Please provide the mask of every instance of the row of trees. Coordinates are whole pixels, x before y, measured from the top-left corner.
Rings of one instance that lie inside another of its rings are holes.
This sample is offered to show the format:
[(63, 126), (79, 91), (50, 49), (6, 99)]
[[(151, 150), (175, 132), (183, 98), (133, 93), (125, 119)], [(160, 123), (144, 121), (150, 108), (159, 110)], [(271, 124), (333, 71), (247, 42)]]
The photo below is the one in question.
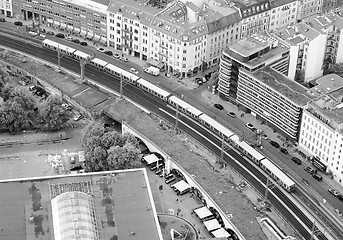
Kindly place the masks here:
[(29, 91), (25, 87), (17, 86), (17, 77), (9, 75), (5, 67), (0, 66), (0, 95), (3, 101), (0, 105), (0, 129), (3, 130), (12, 132), (25, 130), (36, 129), (52, 131), (61, 129), (69, 125), (69, 120), (71, 117), (71, 112), (62, 107), (62, 98), (51, 96), (46, 99), (41, 101)]
[(104, 128), (103, 124), (99, 123), (91, 123), (82, 130), (82, 142), (85, 152), (85, 170), (88, 172), (104, 171), (122, 169), (129, 169), (138, 167), (142, 164), (139, 157), (140, 152), (139, 148), (139, 144), (136, 138), (131, 135), (121, 135), (114, 130), (109, 128)]

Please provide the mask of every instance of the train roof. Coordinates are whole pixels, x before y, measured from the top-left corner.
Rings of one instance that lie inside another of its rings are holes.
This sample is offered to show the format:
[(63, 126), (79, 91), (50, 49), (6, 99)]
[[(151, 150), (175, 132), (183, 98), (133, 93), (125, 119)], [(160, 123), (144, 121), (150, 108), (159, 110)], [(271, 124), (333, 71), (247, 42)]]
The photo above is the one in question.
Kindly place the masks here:
[(224, 126), (209, 116), (205, 114), (203, 114), (199, 116), (199, 120), (200, 119), (207, 123), (222, 133), (228, 137), (230, 137), (235, 134), (234, 133)]
[(268, 159), (264, 159), (261, 161), (261, 165), (262, 164), (268, 169), (276, 176), (285, 184), (289, 187), (291, 187), (295, 185), (294, 181), (291, 179), (276, 166), (270, 161)]
[(170, 94), (170, 93), (166, 91), (143, 79), (140, 79), (136, 82), (150, 89), (164, 97), (168, 97)]
[(88, 59), (86, 58), (92, 57), (90, 55), (79, 50), (78, 50), (74, 52), (75, 55), (80, 57), (81, 58)]
[(92, 60), (91, 61), (104, 67), (109, 63), (105, 61), (98, 58), (95, 58)]
[(54, 41), (47, 39), (46, 38), (43, 42), (43, 44), (46, 44), (50, 46), (54, 47), (63, 51), (70, 52), (68, 53), (73, 53), (77, 50), (75, 48), (69, 47)]
[(179, 106), (185, 109), (190, 112), (196, 116), (198, 116), (202, 114), (202, 111), (201, 111), (184, 101), (175, 96), (171, 96), (170, 98), (169, 96), (169, 100), (173, 102)]
[(266, 157), (260, 153), (255, 149), (249, 145), (249, 144), (244, 141), (240, 141), (239, 137), (236, 135), (234, 135), (229, 138), (233, 141), (247, 152), (252, 156), (259, 161), (260, 161)]

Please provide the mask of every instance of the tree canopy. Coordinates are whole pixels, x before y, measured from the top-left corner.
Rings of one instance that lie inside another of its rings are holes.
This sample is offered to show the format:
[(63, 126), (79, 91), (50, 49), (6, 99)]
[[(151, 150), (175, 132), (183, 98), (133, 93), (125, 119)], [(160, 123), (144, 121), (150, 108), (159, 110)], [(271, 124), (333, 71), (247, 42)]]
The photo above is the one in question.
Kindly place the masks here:
[(124, 169), (129, 169), (139, 167), (141, 163), (139, 156), (140, 152), (138, 142), (134, 136), (126, 134), (122, 135), (111, 129), (104, 128), (103, 124), (99, 123), (91, 123), (82, 130), (82, 143), (85, 149), (85, 170), (89, 172), (94, 171), (102, 171)]
[(50, 130), (54, 131), (59, 130), (67, 126), (68, 126), (70, 117), (71, 117), (71, 112), (62, 106), (63, 102), (59, 97), (51, 96), (40, 106), (40, 121), (43, 125), (43, 130)]
[(343, 63), (339, 63), (337, 64), (332, 64), (328, 72), (329, 73), (331, 73), (339, 75), (341, 77), (343, 77)]

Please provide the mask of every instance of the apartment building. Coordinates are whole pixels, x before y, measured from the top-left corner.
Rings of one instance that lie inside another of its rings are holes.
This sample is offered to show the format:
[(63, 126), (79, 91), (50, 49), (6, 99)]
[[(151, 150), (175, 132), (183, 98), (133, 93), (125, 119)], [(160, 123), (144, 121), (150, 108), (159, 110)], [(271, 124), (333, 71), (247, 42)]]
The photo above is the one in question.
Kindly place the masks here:
[(317, 29), (313, 28), (310, 24), (304, 23), (299, 23), (293, 26), (289, 26), (283, 29), (277, 31), (271, 34), (288, 46), (290, 50), (289, 63), (289, 69), (287, 75), (290, 79), (294, 80), (297, 73), (302, 71), (304, 74), (304, 81), (308, 82), (322, 76), (323, 74), (323, 64), (326, 50), (326, 46), (327, 38), (328, 34), (322, 29)]
[(12, 2), (12, 0), (0, 0), (0, 16), (2, 15), (8, 17), (13, 17)]
[(239, 80), (239, 74), (241, 69), (245, 69), (249, 72), (252, 72), (276, 62), (280, 63), (274, 66), (278, 66), (280, 70), (287, 74), (288, 48), (280, 44), (276, 39), (265, 33), (266, 34), (255, 34), (248, 38), (241, 40), (235, 44), (231, 45), (228, 49), (224, 51), (220, 61), (218, 89), (219, 95), (223, 100), (236, 101), (237, 95), (237, 88)]
[(107, 8), (110, 0), (58, 0), (60, 1), (52, 0), (17, 0), (16, 3), (13, 7), (14, 14), (25, 20), (31, 20), (38, 24), (66, 31), (66, 32), (82, 36), (95, 41), (99, 41), (106, 44), (107, 40)]
[(298, 137), (298, 132), (301, 116), (302, 108), (311, 99), (311, 95), (306, 93), (306, 88), (299, 84), (287, 78), (288, 67), (289, 49), (286, 45), (270, 35), (266, 34), (255, 34), (248, 38), (244, 39), (229, 47), (228, 51), (224, 51), (220, 62), (218, 94), (222, 99), (236, 102), (243, 111), (252, 113), (257, 119), (270, 126), (275, 130), (286, 136), (290, 140), (296, 141)]
[(324, 171), (333, 173), (334, 179), (343, 186), (343, 161), (342, 157), (343, 147), (343, 106), (342, 102), (343, 98), (343, 79), (337, 75), (333, 74), (321, 77), (314, 82), (315, 86), (308, 91), (316, 98), (312, 100), (304, 107), (299, 136), (299, 146), (316, 158), (320, 165), (325, 166)]
[(299, 5), (299, 1), (291, 0), (276, 0), (274, 1), (270, 1), (270, 8), (271, 8), (270, 12), (269, 31), (272, 32), (276, 30), (281, 29), (293, 24), (297, 23), (297, 14)]
[(338, 7), (338, 1), (336, 0), (323, 0), (322, 11), (322, 13), (327, 13)]
[(253, 1), (247, 0), (249, 1), (236, 1), (232, 1), (236, 4), (235, 5), (239, 10), (241, 14), (242, 19), (241, 28), (241, 35), (240, 39), (242, 39), (251, 36), (252, 34), (259, 33), (269, 30), (270, 20), (270, 1), (265, 0)]
[(299, 3), (298, 14), (298, 18), (297, 16), (298, 21), (300, 21), (304, 20), (309, 17), (312, 16), (323, 13), (322, 12), (323, 4), (324, 1), (328, 1), (326, 0), (301, 0)]

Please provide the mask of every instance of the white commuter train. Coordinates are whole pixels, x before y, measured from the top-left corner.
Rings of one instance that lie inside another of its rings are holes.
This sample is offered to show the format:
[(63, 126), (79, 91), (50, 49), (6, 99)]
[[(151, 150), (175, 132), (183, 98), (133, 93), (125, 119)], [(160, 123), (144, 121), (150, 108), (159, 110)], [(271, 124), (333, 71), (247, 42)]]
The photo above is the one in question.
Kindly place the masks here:
[[(208, 129), (223, 139), (229, 144), (244, 154), (244, 156), (252, 161), (260, 167), (282, 187), (289, 192), (292, 192), (295, 186), (295, 182), (284, 173), (274, 164), (267, 158), (258, 151), (252, 147), (245, 141), (240, 141), (240, 138), (227, 128), (201, 111), (179, 98), (173, 95), (169, 92), (149, 82), (130, 72), (120, 68), (99, 58), (94, 58), (88, 63), (91, 65), (119, 78), (122, 77), (127, 81), (141, 89), (150, 93), (166, 102), (173, 107), (178, 109), (181, 112), (196, 120)], [(45, 39), (42, 44), (45, 47), (58, 52), (58, 48), (62, 53), (79, 60), (91, 57), (91, 55), (76, 49), (48, 39)]]

